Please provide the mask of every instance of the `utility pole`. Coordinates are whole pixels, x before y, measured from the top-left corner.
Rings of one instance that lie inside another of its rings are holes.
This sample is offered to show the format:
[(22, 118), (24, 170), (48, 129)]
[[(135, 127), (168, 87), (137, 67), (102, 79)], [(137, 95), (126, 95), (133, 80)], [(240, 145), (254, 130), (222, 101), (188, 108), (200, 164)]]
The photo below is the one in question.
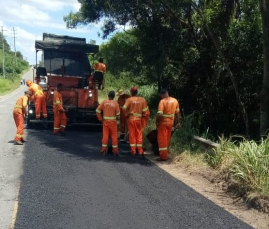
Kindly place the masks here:
[(2, 61), (3, 65), (3, 69), (2, 67), (3, 74), (4, 79), (5, 77), (5, 55), (4, 46), (5, 48), (4, 41), (4, 31), (6, 31), (3, 26), (1, 26), (2, 38), (2, 44), (3, 58), (2, 56), (3, 59), (3, 63)]
[(13, 27), (12, 31), (13, 29), (14, 46), (14, 50), (15, 60), (15, 66), (17, 66), (17, 62), (16, 53), (16, 46), (15, 42), (16, 36), (16, 31), (14, 27)]

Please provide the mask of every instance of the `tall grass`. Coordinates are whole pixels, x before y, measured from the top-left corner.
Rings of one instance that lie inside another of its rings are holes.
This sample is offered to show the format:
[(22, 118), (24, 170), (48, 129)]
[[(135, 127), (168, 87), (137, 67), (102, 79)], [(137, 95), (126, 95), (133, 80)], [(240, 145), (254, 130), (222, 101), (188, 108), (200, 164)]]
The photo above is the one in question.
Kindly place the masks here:
[(259, 195), (263, 196), (267, 196), (269, 199), (269, 138), (258, 143), (251, 141), (244, 141), (240, 143), (238, 147), (230, 148), (229, 153), (234, 159), (231, 165), (230, 171), (233, 175), (236, 178), (242, 182), (242, 184)]
[(217, 170), (225, 170), (230, 163), (232, 159), (230, 154), (228, 152), (235, 147), (234, 143), (229, 140), (227, 140), (223, 137), (219, 137), (219, 147), (214, 149), (213, 148), (213, 152), (205, 154), (205, 159), (208, 164), (213, 168)]
[(249, 198), (251, 199), (258, 196), (262, 197), (269, 198), (269, 139), (263, 140), (258, 143), (254, 141), (248, 141), (244, 139), (240, 142), (236, 144), (229, 139), (220, 138), (220, 147), (215, 150), (215, 154), (211, 155), (206, 154), (206, 161), (215, 169), (219, 169), (230, 174), (239, 184), (240, 188), (245, 190), (248, 194)]

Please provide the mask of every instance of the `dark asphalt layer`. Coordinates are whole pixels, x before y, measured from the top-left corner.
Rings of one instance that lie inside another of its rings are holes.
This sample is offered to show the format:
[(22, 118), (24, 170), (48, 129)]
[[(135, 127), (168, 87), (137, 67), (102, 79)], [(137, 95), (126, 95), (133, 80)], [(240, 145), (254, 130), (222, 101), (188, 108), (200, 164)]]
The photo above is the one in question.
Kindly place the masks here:
[(23, 174), (21, 178), (21, 186), (19, 194), (19, 205), (15, 229), (83, 229), (87, 228), (94, 229), (163, 229), (167, 228), (172, 229), (213, 228), (211, 229), (225, 228), (230, 229), (251, 227), (230, 214), (156, 166), (145, 158), (131, 157), (128, 153), (128, 146), (121, 144), (121, 154), (118, 158), (111, 155), (100, 156), (101, 138), (101, 132), (75, 129), (67, 131), (67, 136), (54, 136), (51, 130), (28, 130), (28, 141), (25, 145), (24, 155)]

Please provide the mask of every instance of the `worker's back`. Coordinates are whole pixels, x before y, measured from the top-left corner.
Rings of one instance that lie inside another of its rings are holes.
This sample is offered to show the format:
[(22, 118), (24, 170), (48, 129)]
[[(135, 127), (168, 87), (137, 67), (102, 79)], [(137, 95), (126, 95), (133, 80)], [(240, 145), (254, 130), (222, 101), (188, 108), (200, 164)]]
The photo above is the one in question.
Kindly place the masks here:
[(116, 120), (116, 115), (119, 115), (119, 106), (117, 102), (113, 100), (104, 100), (97, 109), (103, 111), (103, 119), (106, 120)]
[(142, 97), (136, 96), (132, 96), (126, 100), (126, 102), (124, 106), (127, 110), (128, 109), (129, 118), (132, 119), (141, 119), (142, 115), (142, 114), (145, 110), (146, 112), (147, 106), (146, 100)]
[(177, 100), (175, 98), (171, 97), (166, 97), (168, 98), (164, 98), (160, 101), (158, 109), (158, 113), (162, 115), (161, 119), (160, 120), (161, 123), (172, 124), (173, 126), (174, 118), (174, 114), (179, 112), (179, 104)]

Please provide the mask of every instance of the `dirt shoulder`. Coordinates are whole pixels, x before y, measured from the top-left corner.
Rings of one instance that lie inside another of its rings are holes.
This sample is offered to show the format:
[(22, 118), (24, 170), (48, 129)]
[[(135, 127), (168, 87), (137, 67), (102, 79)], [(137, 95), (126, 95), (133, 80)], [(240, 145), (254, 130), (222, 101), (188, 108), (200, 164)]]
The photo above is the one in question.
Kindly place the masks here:
[(242, 199), (239, 199), (232, 196), (232, 194), (227, 193), (223, 187), (226, 184), (218, 179), (213, 179), (218, 177), (218, 173), (213, 170), (206, 168), (192, 169), (194, 168), (184, 168), (178, 163), (174, 161), (160, 162), (156, 161), (156, 156), (153, 155), (151, 151), (145, 152), (145, 157), (147, 158), (174, 177), (184, 183), (216, 204), (232, 214), (243, 221), (247, 223), (253, 227), (259, 229), (269, 229), (269, 214), (266, 214), (254, 209), (249, 209)]

